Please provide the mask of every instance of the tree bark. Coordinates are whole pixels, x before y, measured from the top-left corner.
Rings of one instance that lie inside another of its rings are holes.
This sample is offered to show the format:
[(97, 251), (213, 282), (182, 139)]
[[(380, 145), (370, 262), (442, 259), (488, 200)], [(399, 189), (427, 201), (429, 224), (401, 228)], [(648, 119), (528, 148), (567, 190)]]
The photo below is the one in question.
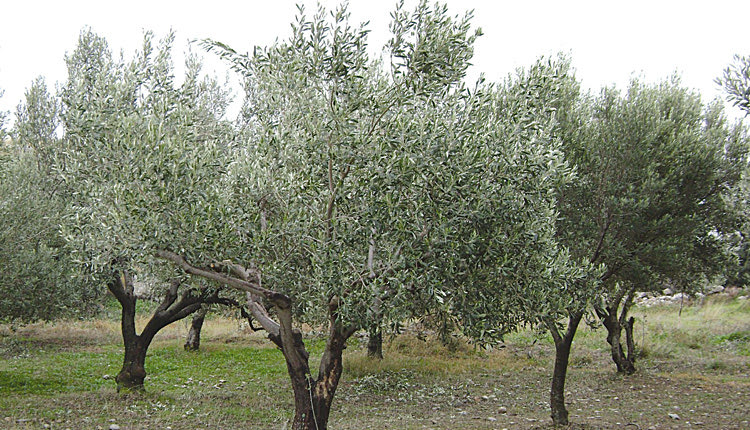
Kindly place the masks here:
[(145, 360), (147, 351), (152, 339), (148, 339), (141, 336), (128, 337), (124, 336), (125, 344), (125, 353), (123, 365), (115, 380), (117, 384), (117, 391), (142, 391), (144, 388), (144, 381), (146, 376), (145, 365)]
[[(633, 333), (634, 317), (627, 318), (629, 309), (632, 303), (633, 292), (631, 291), (626, 296), (622, 295), (615, 297), (609, 305), (603, 308), (599, 307), (595, 309), (598, 316), (607, 330), (607, 341), (610, 346), (611, 357), (616, 366), (618, 373), (629, 375), (635, 373), (635, 351)], [(625, 344), (627, 349), (624, 350), (622, 342), (622, 332), (625, 328)], [(620, 302), (624, 297), (624, 301), (621, 312), (618, 313)]]
[(375, 359), (383, 359), (383, 343), (382, 330), (377, 326), (371, 326), (369, 330), (369, 338), (367, 348), (367, 353), (368, 357)]
[[(295, 413), (291, 428), (295, 430), (326, 430), (334, 397), (343, 369), (343, 351), (346, 347), (346, 341), (357, 329), (353, 327), (344, 328), (337, 320), (336, 310), (338, 306), (338, 298), (334, 298), (329, 305), (329, 310), (331, 317), (328, 340), (321, 360), (317, 379), (313, 380), (308, 363), (309, 355), (305, 349), (299, 332), (294, 330), (292, 338), (281, 336), (282, 351), (286, 359), (288, 372), (292, 383), (295, 403)], [(280, 320), (286, 320), (280, 311)], [(281, 323), (283, 333), (285, 324)], [(289, 340), (292, 340), (291, 346)]]
[(571, 315), (568, 320), (567, 329), (565, 333), (561, 335), (554, 321), (546, 320), (545, 322), (553, 337), (555, 345), (555, 358), (550, 395), (551, 417), (554, 425), (561, 426), (569, 425), (568, 412), (565, 405), (564, 391), (569, 360), (572, 344), (578, 326), (584, 313), (580, 312)]
[(202, 328), (208, 309), (207, 307), (201, 307), (193, 316), (184, 347), (185, 351), (198, 351), (200, 347), (201, 333)]

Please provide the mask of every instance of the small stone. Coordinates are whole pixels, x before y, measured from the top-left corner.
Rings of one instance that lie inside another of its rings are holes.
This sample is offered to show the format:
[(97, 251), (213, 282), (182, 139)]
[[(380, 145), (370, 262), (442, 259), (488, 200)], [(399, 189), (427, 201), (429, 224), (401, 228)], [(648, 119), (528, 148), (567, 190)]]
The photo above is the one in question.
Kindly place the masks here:
[(481, 399), (486, 401), (489, 400), (489, 396), (484, 395), (480, 397), (482, 398)]
[(497, 419), (493, 417), (488, 417), (487, 420), (491, 422), (497, 421)]
[(668, 416), (673, 419), (676, 420), (680, 420), (680, 419), (679, 415), (678, 415), (674, 413), (669, 413)]
[(507, 412), (507, 408), (503, 406), (501, 406), (498, 410), (498, 412), (502, 414), (506, 414)]
[(109, 426), (109, 430), (120, 430), (120, 426), (116, 424), (112, 424)]

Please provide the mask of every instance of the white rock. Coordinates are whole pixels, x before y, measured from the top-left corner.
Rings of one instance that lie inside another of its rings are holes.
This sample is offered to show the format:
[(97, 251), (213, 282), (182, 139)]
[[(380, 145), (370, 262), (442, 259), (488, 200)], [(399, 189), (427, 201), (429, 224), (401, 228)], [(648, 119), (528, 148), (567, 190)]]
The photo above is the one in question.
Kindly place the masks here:
[(120, 426), (116, 424), (112, 424), (109, 426), (109, 430), (120, 430)]
[(674, 413), (669, 413), (668, 416), (673, 419), (676, 420), (680, 420), (680, 419), (679, 415), (678, 415)]
[(678, 302), (684, 300), (688, 300), (689, 297), (685, 294), (683, 293), (679, 293), (672, 296), (671, 300), (674, 302)]

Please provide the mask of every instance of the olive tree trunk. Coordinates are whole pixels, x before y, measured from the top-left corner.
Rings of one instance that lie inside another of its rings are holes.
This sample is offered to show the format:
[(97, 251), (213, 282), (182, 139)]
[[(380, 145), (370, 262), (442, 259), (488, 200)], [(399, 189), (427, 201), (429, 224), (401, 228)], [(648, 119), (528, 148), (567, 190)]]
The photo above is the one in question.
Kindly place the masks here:
[(137, 301), (133, 286), (132, 279), (127, 270), (119, 270), (114, 272), (113, 278), (108, 285), (109, 291), (116, 297), (122, 308), (121, 328), (124, 345), (124, 358), (122, 367), (116, 378), (117, 390), (136, 391), (143, 390), (146, 375), (145, 362), (147, 351), (154, 337), (162, 328), (191, 314), (201, 307), (201, 303), (214, 297), (206, 297), (193, 294), (193, 290), (188, 290), (177, 300), (178, 296), (179, 282), (175, 281), (171, 283), (161, 304), (155, 311), (140, 335), (137, 333), (135, 321)]
[(208, 307), (202, 307), (194, 313), (188, 333), (184, 349), (187, 351), (197, 351), (200, 349), (201, 333), (205, 318), (208, 311)]
[(582, 311), (569, 316), (566, 332), (561, 334), (555, 321), (546, 320), (545, 322), (554, 340), (555, 346), (555, 357), (550, 396), (551, 417), (555, 426), (565, 426), (569, 424), (568, 413), (565, 403), (564, 393), (569, 359), (573, 340), (579, 324), (583, 315)]
[[(246, 292), (248, 311), (268, 333), (269, 339), (280, 348), (285, 358), (294, 396), (295, 411), (291, 430), (326, 430), (333, 400), (342, 372), (342, 356), (348, 340), (358, 327), (342, 325), (338, 316), (339, 298), (335, 296), (330, 299), (328, 304), (329, 324), (328, 340), (319, 367), (317, 379), (311, 375), (309, 363), (309, 354), (306, 349), (300, 331), (293, 328), (292, 309), (292, 301), (290, 297), (282, 293), (267, 289), (261, 286), (260, 272), (254, 269), (247, 269), (237, 264), (227, 263), (205, 269), (191, 265), (181, 256), (170, 251), (162, 250), (157, 253), (158, 257), (171, 261), (183, 269), (186, 273), (203, 277)], [(274, 306), (276, 319), (272, 318), (265, 307), (264, 301)], [(231, 271), (231, 276), (225, 273)]]
[(383, 359), (383, 341), (382, 330), (378, 325), (374, 325), (369, 328), (368, 332), (369, 336), (367, 348), (367, 353), (368, 357), (375, 359)]
[[(632, 316), (628, 318), (628, 313), (633, 301), (634, 293), (634, 289), (630, 289), (626, 294), (619, 294), (605, 306), (600, 306), (594, 307), (597, 315), (607, 331), (607, 341), (610, 346), (611, 357), (616, 366), (618, 373), (629, 375), (635, 373), (636, 369), (635, 364), (635, 350), (633, 334), (633, 328), (635, 320)], [(622, 338), (623, 328), (625, 332), (625, 348), (623, 348), (623, 343)], [(621, 311), (620, 309), (620, 302), (623, 302)]]
[[(280, 344), (287, 364), (287, 369), (292, 385), (294, 396), (295, 411), (291, 430), (326, 430), (335, 393), (343, 370), (342, 359), (347, 340), (355, 330), (351, 328), (346, 329), (335, 323), (330, 326), (327, 343), (320, 364), (317, 378), (313, 379), (309, 366), (309, 355), (306, 350), (300, 332), (294, 329), (290, 335), (284, 334), (275, 339), (273, 335), (268, 336), (276, 343)], [(282, 333), (286, 333), (288, 329), (281, 329)]]

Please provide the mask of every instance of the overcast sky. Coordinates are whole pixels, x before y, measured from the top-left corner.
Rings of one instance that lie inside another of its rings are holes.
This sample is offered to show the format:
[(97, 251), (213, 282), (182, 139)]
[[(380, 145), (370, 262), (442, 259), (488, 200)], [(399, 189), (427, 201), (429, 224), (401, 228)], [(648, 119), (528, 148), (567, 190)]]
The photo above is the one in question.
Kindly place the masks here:
[[(452, 15), (475, 10), (474, 24), (482, 28), (485, 35), (477, 42), (470, 80), (484, 73), (489, 80), (500, 80), (519, 67), (530, 65), (537, 57), (562, 51), (570, 54), (579, 79), (585, 87), (596, 91), (603, 86), (616, 85), (623, 89), (631, 77), (638, 74), (651, 83), (677, 72), (682, 76), (684, 85), (701, 91), (705, 101), (724, 95), (713, 81), (731, 61), (734, 54), (750, 55), (750, 38), (747, 25), (750, 9), (749, 0), (674, 1), (658, 0), (597, 1), (565, 0), (446, 0)], [(6, 91), (0, 101), (0, 109), (13, 112), (34, 77), (44, 75), (50, 88), (65, 78), (64, 54), (74, 49), (80, 30), (87, 26), (106, 38), (114, 52), (124, 49), (127, 56), (140, 46), (144, 30), (153, 30), (159, 38), (172, 28), (176, 33), (178, 51), (183, 51), (190, 39), (209, 37), (226, 43), (242, 52), (288, 37), (296, 11), (295, 3), (304, 3), (310, 12), (316, 8), (317, 0), (204, 0), (160, 1), (54, 0), (17, 0), (0, 3), (0, 88)], [(397, 0), (350, 0), (350, 9), (354, 22), (369, 21), (371, 48), (377, 52), (387, 38), (388, 24)], [(336, 0), (320, 0), (331, 9), (340, 2)], [(418, 0), (407, 0), (412, 7)]]

